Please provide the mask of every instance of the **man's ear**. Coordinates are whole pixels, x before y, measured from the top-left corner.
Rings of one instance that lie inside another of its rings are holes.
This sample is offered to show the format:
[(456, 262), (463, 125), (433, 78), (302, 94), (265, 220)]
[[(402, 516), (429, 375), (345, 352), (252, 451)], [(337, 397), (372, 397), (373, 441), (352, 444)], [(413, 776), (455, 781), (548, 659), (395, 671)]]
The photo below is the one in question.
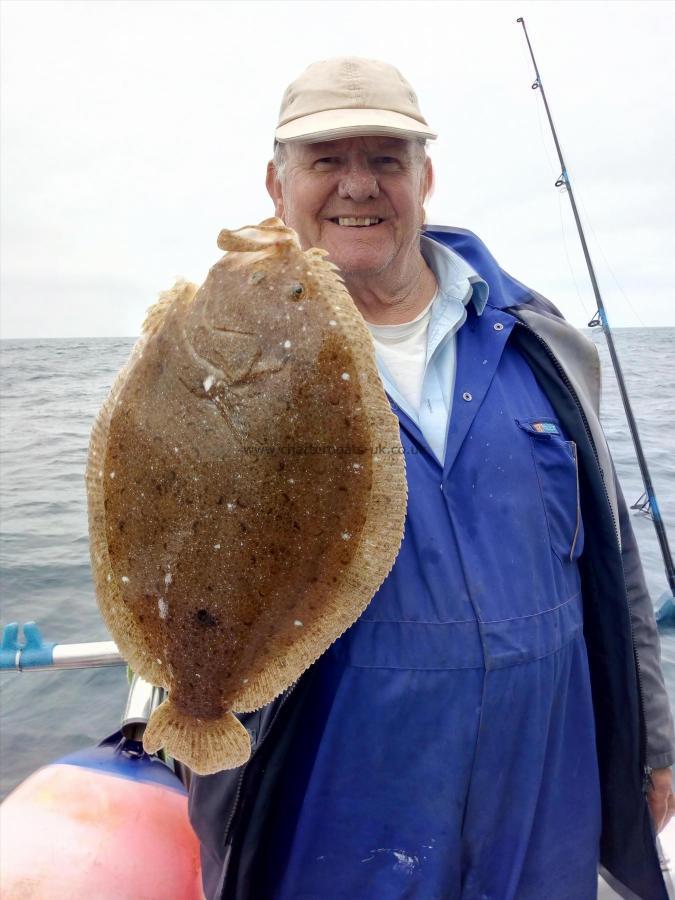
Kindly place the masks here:
[(275, 163), (271, 160), (267, 163), (266, 183), (266, 187), (270, 196), (274, 203), (275, 211), (275, 215), (279, 218), (283, 220), (284, 216), (284, 209), (281, 182), (278, 176)]
[(428, 156), (425, 161), (425, 168), (422, 185), (423, 189), (423, 203), (427, 202), (433, 194), (435, 186), (435, 178), (431, 159)]

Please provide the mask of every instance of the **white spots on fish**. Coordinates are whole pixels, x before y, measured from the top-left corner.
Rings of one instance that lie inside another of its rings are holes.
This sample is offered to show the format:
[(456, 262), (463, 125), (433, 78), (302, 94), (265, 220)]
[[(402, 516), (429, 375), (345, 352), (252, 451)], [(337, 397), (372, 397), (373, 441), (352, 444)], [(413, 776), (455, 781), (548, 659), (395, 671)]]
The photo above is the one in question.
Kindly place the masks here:
[(213, 545), (213, 549), (215, 550), (219, 550), (221, 548), (221, 544), (219, 543), (217, 543)]
[(209, 375), (203, 380), (203, 385), (204, 391), (208, 393), (211, 388), (215, 382), (215, 378), (213, 375)]
[(418, 856), (409, 854), (402, 850), (386, 848), (378, 848), (370, 851), (370, 856), (360, 861), (363, 862), (369, 862), (373, 860), (378, 853), (393, 854), (395, 861), (392, 871), (410, 874), (421, 864)]
[(348, 372), (343, 372), (341, 375), (341, 379), (344, 381), (348, 381), (350, 380), (350, 376)]
[(126, 576), (122, 576), (121, 579), (122, 583), (127, 584), (129, 583), (130, 579)]
[(162, 665), (163, 664), (161, 659), (157, 658), (156, 657), (156, 662), (160, 665)]
[(169, 586), (172, 582), (173, 578), (171, 573), (169, 571), (164, 577), (164, 582), (166, 586)]
[(295, 484), (295, 479), (291, 478), (288, 478), (287, 481), (290, 484)]
[(102, 478), (103, 476), (103, 472), (104, 471), (100, 470), (99, 469), (98, 476)]
[(345, 531), (341, 533), (341, 538), (345, 541), (346, 541), (350, 540), (351, 536), (350, 532)]
[(244, 684), (248, 683), (249, 679), (247, 678), (243, 678), (242, 680), (242, 684)]
[(299, 627), (303, 627), (303, 622), (300, 620), (296, 619), (295, 621), (294, 619), (294, 626)]
[(333, 319), (332, 319), (328, 321), (329, 326), (333, 327), (337, 326), (337, 321)]
[(488, 362), (487, 358), (482, 361), (482, 365), (486, 365)]
[(179, 448), (176, 446), (173, 448), (175, 453), (179, 453)]
[(116, 478), (115, 477), (115, 473), (116, 472), (112, 471), (109, 476), (112, 479)]
[(195, 678), (201, 679), (201, 675), (199, 673), (195, 672), (194, 675)]
[(352, 466), (352, 467), (355, 471), (359, 471), (362, 467), (361, 464), (357, 463), (353, 463)]
[(159, 615), (161, 619), (165, 620), (168, 615), (169, 606), (164, 598), (160, 597), (158, 600)]
[(283, 343), (283, 347), (286, 349), (290, 349), (291, 345), (291, 341), (287, 339)]
[(107, 577), (107, 581), (110, 582), (112, 581), (112, 574), (110, 573), (108, 573)]
[(228, 503), (227, 501), (226, 507), (228, 512), (233, 512), (236, 508), (236, 502), (229, 501)]

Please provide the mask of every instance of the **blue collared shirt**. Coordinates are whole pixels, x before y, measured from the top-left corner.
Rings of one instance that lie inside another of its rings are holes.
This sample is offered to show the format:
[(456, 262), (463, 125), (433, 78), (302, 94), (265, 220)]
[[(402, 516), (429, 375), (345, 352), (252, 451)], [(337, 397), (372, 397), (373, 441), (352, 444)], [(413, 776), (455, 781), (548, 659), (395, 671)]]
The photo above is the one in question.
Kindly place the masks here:
[(380, 355), (376, 353), (379, 372), (386, 390), (393, 401), (417, 424), (430, 447), (442, 464), (444, 458), (449, 417), (451, 413), (456, 366), (456, 333), (466, 320), (468, 303), (472, 302), (478, 315), (482, 314), (488, 298), (488, 285), (457, 253), (423, 235), (421, 239), (421, 252), (438, 283), (438, 292), (432, 306), (427, 335), (426, 357), (419, 414), (415, 411), (397, 388)]

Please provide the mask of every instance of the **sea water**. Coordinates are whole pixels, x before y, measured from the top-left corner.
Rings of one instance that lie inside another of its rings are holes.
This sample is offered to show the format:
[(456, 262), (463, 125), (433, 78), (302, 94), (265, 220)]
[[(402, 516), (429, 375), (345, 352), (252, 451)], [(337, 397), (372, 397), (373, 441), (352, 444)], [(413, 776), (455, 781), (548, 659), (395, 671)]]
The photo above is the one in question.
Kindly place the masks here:
[[(46, 639), (66, 643), (109, 639), (95, 603), (89, 561), (84, 475), (90, 428), (117, 372), (128, 356), (134, 339), (12, 340), (0, 341), (0, 624), (36, 620)], [(117, 730), (128, 690), (124, 668), (0, 675), (0, 795), (4, 795), (31, 771), (66, 753), (92, 743)], [(616, 330), (616, 341), (627, 384), (664, 519), (675, 541), (675, 328)], [(627, 501), (632, 505), (642, 494), (641, 479), (604, 340), (601, 334), (594, 334), (604, 366), (603, 422)], [(651, 521), (642, 512), (631, 515), (654, 604), (667, 588), (660, 552)], [(675, 634), (662, 636), (665, 672), (671, 699), (675, 704)]]

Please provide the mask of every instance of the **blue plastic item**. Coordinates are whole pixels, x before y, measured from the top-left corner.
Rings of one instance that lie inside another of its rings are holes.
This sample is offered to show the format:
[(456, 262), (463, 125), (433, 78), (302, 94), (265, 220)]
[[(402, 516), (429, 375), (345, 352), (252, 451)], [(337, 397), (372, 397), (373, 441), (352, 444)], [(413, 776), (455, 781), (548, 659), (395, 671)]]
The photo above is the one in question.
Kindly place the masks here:
[(185, 788), (176, 774), (159, 758), (145, 753), (141, 741), (136, 741), (126, 738), (120, 730), (101, 741), (96, 747), (87, 747), (60, 758), (54, 764), (78, 766), (89, 770), (125, 778), (127, 780), (156, 785), (186, 794)]
[(57, 643), (45, 641), (36, 623), (31, 621), (23, 624), (23, 644), (19, 640), (18, 636), (19, 628), (18, 623), (11, 623), (3, 628), (0, 650), (0, 669), (9, 670), (20, 670), (40, 666), (48, 666), (53, 664), (53, 650)]
[(18, 623), (10, 623), (2, 629), (2, 637), (0, 643), (0, 669), (16, 669), (17, 655), (21, 648), (18, 639)]
[(659, 599), (659, 604), (655, 615), (658, 628), (662, 630), (675, 628), (675, 599), (667, 591)]
[(44, 640), (36, 623), (32, 621), (23, 624), (23, 633), (25, 641), (21, 655), (20, 664), (22, 669), (38, 666), (51, 665), (53, 662), (53, 650), (57, 642), (48, 642)]

